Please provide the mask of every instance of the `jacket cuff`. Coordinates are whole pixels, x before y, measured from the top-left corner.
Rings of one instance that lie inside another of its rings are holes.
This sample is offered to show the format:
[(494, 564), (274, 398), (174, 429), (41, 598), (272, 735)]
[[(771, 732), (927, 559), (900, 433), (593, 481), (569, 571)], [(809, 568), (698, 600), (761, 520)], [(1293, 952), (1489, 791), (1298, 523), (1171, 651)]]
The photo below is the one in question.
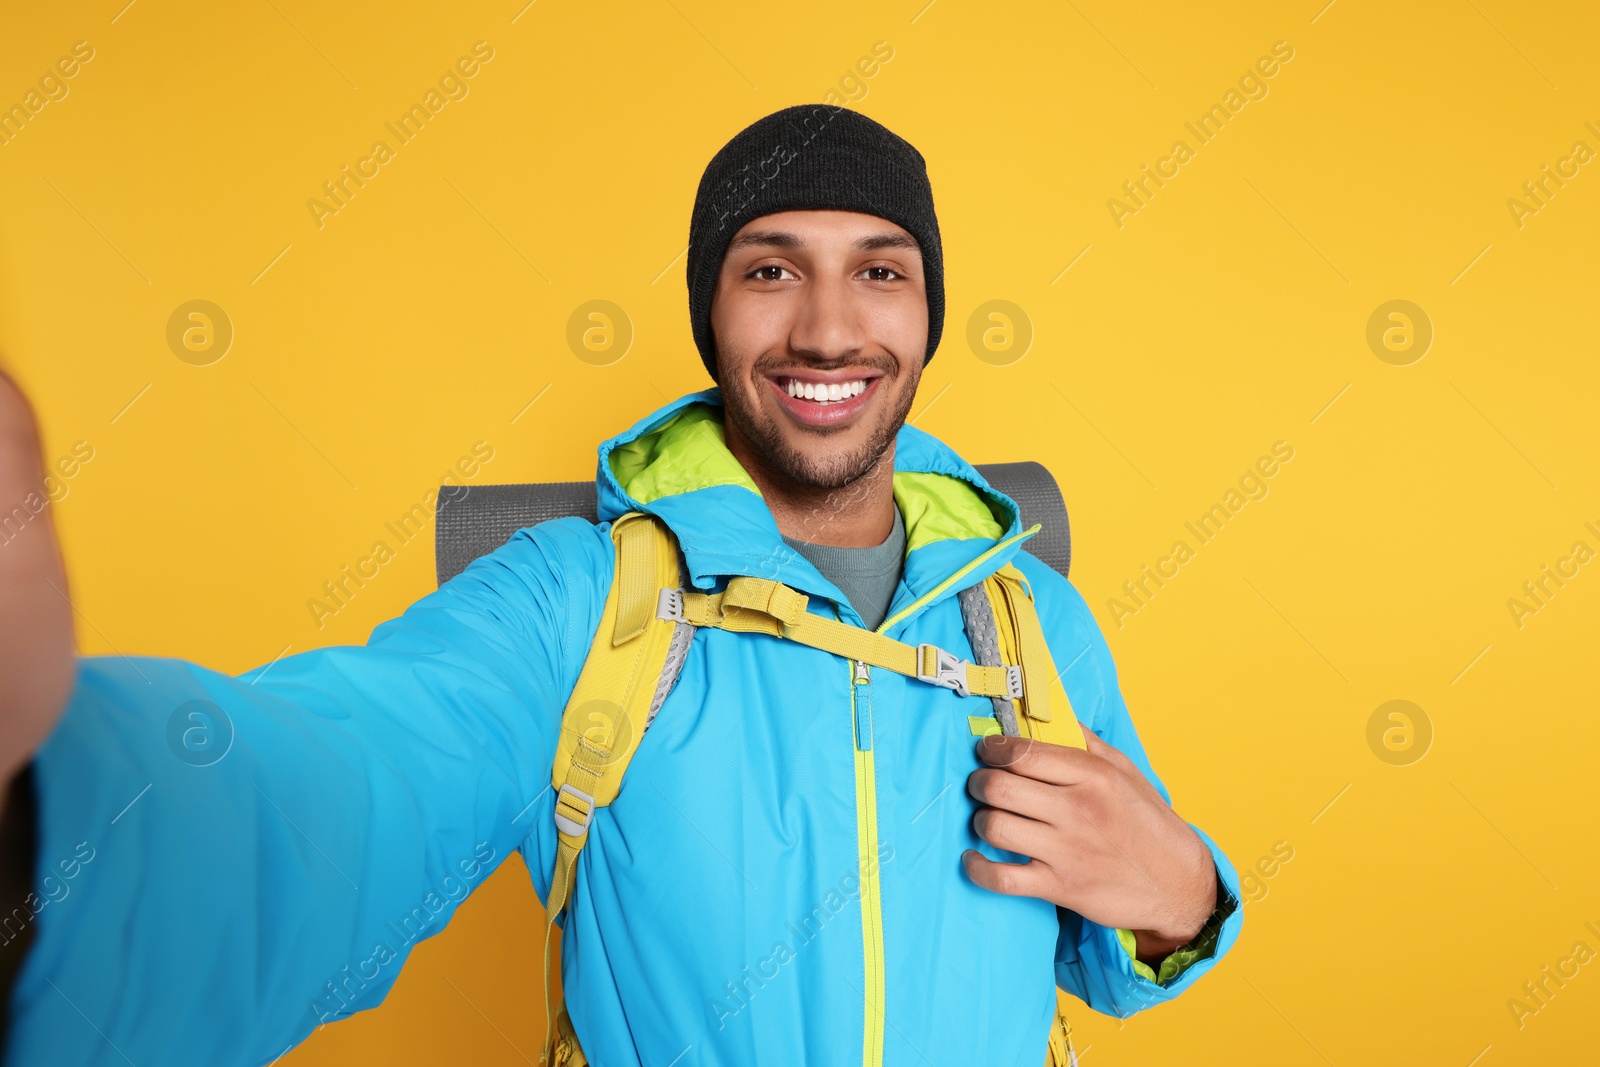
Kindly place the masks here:
[(1175, 951), (1156, 969), (1135, 960), (1131, 933), (1096, 924), (1071, 911), (1061, 910), (1062, 921), (1056, 960), (1057, 985), (1085, 1002), (1092, 1010), (1122, 1019), (1177, 997), (1225, 956), (1239, 936), (1243, 915), (1238, 875), (1225, 853), (1202, 831), (1191, 824), (1212, 853), (1219, 884), (1217, 908), (1194, 942)]
[(1126, 953), (1134, 972), (1146, 980), (1162, 986), (1168, 985), (1197, 961), (1214, 958), (1217, 944), (1223, 925), (1239, 906), (1239, 900), (1232, 896), (1218, 871), (1216, 875), (1217, 888), (1215, 908), (1198, 933), (1188, 943), (1175, 949), (1161, 960), (1158, 971), (1137, 958), (1137, 938), (1131, 929), (1118, 928), (1115, 932), (1119, 943)]

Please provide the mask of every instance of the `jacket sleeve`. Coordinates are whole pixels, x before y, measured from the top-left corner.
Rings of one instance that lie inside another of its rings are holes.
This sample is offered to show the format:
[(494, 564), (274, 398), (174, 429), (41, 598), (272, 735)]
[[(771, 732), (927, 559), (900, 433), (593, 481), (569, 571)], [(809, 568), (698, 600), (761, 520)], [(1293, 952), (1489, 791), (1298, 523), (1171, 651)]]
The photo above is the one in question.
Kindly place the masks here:
[(266, 1065), (327, 1021), (375, 1006), (385, 997), (412, 945), (442, 929), (456, 907), (550, 812), (549, 773), (563, 707), (583, 661), (612, 572), (612, 544), (605, 528), (565, 518), (530, 528), (373, 632), (366, 644), (305, 651), (234, 677), (175, 659), (109, 657), (83, 658), (67, 712), (32, 763), (39, 814), (37, 890), (11, 918), (36, 924), (36, 939), (12, 995), (6, 1063)]
[(1137, 958), (1137, 939), (1133, 930), (1120, 928), (1115, 931), (1120, 944), (1133, 963), (1133, 968), (1141, 977), (1161, 985), (1169, 985), (1197, 961), (1214, 958), (1217, 943), (1223, 925), (1241, 903), (1227, 888), (1219, 872), (1217, 876), (1216, 906), (1199, 931), (1188, 943), (1174, 950), (1160, 961), (1159, 972)]
[[(1102, 926), (1064, 909), (1058, 909), (1061, 920), (1056, 953), (1057, 985), (1100, 1013), (1124, 1017), (1176, 997), (1206, 973), (1227, 953), (1239, 936), (1243, 918), (1238, 874), (1222, 849), (1205, 832), (1190, 824), (1211, 852), (1218, 880), (1218, 907), (1194, 941), (1166, 957), (1159, 974), (1133, 957), (1130, 932)], [(1171, 794), (1151, 766), (1120, 691), (1116, 671), (1106, 640), (1079, 592), (1053, 569), (1024, 552), (1016, 560), (1033, 590), (1044, 631), (1064, 687), (1081, 722), (1134, 763), (1170, 805)]]

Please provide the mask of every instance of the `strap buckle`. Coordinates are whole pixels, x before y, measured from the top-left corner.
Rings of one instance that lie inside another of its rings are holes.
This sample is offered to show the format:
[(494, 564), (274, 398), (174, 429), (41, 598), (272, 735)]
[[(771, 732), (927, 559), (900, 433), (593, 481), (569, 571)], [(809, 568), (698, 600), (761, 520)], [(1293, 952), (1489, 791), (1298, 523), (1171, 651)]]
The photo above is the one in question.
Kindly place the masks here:
[[(967, 662), (938, 646), (921, 642), (917, 647), (916, 678), (949, 689), (964, 697), (970, 695), (967, 683)], [(923, 672), (928, 650), (934, 653), (934, 673)]]
[(658, 618), (676, 622), (685, 622), (683, 593), (681, 589), (663, 587), (659, 592), (656, 614)]
[(1009, 699), (1022, 699), (1024, 695), (1022, 669), (1021, 665), (1005, 665), (1008, 694)]
[[(559, 790), (554, 811), (555, 823), (560, 831), (570, 836), (581, 837), (586, 833), (592, 821), (595, 808), (593, 796), (567, 783), (563, 783)], [(575, 812), (581, 813), (581, 823), (563, 814), (562, 808), (563, 804)]]

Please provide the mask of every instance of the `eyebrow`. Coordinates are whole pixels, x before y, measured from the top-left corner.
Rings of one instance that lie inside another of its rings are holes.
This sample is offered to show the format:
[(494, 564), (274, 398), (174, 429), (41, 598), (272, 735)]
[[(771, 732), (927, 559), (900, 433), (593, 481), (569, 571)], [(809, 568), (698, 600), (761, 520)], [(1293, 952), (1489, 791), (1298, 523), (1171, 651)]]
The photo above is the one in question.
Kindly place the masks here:
[[(753, 231), (734, 238), (727, 251), (728, 255), (744, 248), (758, 246), (798, 250), (805, 244), (798, 235), (787, 231)], [(852, 246), (852, 251), (875, 251), (892, 248), (902, 248), (920, 251), (920, 245), (913, 236), (903, 232), (888, 232), (866, 236), (858, 239)]]

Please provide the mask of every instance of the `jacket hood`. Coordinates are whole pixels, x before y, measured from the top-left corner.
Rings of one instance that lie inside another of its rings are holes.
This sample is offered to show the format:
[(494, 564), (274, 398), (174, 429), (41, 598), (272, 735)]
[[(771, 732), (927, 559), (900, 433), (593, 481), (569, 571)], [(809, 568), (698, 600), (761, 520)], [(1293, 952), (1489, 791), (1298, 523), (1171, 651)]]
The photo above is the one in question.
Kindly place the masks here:
[[(608, 523), (635, 509), (656, 514), (673, 530), (683, 554), (689, 582), (696, 588), (710, 591), (735, 574), (764, 577), (837, 602), (841, 615), (861, 624), (842, 592), (785, 542), (758, 488), (724, 442), (722, 390), (716, 387), (679, 398), (598, 447), (597, 485), (599, 520)], [(890, 621), (902, 605), (922, 597), (1001, 542), (1011, 543), (960, 578), (963, 589), (1003, 566), (1037, 527), (1024, 531), (1017, 502), (990, 485), (977, 470), (943, 442), (910, 425), (903, 425), (896, 436), (892, 493), (904, 519), (907, 552), (901, 585), (890, 608)]]

